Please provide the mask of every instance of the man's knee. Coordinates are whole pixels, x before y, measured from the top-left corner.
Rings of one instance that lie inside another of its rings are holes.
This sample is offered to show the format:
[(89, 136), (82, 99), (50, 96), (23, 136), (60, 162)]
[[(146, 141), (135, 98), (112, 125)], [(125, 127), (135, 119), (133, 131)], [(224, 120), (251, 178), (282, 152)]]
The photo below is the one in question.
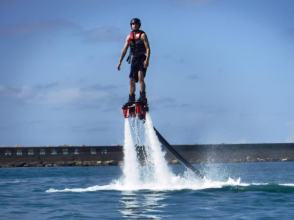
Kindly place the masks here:
[(136, 83), (134, 79), (130, 78), (130, 85), (134, 86)]
[(138, 75), (138, 81), (140, 82), (144, 82), (144, 75), (141, 71)]

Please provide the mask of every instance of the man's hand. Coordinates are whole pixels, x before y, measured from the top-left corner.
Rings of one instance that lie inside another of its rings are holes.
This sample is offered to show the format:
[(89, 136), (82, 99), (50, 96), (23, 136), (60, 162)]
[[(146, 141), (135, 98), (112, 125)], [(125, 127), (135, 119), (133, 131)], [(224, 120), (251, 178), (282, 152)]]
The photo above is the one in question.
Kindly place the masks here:
[(119, 62), (117, 66), (117, 69), (120, 71), (121, 62)]
[(147, 68), (149, 66), (149, 62), (147, 58), (143, 63), (144, 68)]

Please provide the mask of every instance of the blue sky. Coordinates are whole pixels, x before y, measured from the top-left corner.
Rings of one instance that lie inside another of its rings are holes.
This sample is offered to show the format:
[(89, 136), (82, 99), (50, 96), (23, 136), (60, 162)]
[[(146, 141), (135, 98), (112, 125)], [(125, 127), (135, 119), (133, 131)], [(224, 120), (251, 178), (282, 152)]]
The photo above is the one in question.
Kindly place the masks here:
[(151, 48), (151, 57), (146, 79), (147, 93), (153, 123), (171, 144), (265, 143), (282, 142), (294, 142), (294, 105), (293, 101), (294, 87), (294, 15), (292, 11), (294, 7), (294, 1), (288, 0), (277, 1), (273, 0), (221, 0), (104, 1), (84, 0), (0, 0), (0, 9), (0, 146), (14, 146), (18, 144), (26, 146), (55, 145), (110, 145), (123, 144), (124, 121), (120, 107), (128, 100), (129, 66), (124, 60), (120, 72), (116, 68), (126, 37), (131, 31), (129, 24), (132, 18), (137, 17), (142, 21), (142, 28), (147, 34)]

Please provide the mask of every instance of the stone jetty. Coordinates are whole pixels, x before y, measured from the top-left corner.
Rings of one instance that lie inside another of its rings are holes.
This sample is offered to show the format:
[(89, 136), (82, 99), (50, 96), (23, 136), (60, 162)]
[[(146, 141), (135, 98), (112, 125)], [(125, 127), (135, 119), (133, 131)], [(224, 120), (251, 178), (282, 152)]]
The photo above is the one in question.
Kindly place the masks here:
[[(23, 147), (19, 145), (15, 147), (0, 147), (0, 167), (48, 167), (71, 166), (119, 166), (123, 164), (123, 146), (118, 145), (116, 146), (57, 146)], [(294, 161), (294, 143), (275, 143), (271, 144), (228, 144), (206, 145), (173, 145), (174, 148), (185, 158), (192, 163), (232, 163), (255, 162), (275, 162), (279, 161), (283, 162)], [(172, 155), (167, 152), (165, 157), (169, 164), (177, 164), (179, 163)], [(138, 156), (143, 164), (144, 162), (144, 158), (139, 149)]]

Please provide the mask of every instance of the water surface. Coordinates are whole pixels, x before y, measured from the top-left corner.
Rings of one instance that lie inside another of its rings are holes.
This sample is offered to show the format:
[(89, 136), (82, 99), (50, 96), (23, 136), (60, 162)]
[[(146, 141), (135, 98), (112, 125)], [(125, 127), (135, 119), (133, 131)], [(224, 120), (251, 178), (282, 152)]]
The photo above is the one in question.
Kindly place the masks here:
[[(294, 212), (294, 187), (293, 162), (277, 163), (251, 163), (229, 164), (214, 164), (203, 166), (195, 165), (208, 177), (204, 184), (195, 177), (195, 182), (190, 182), (191, 186), (182, 188), (161, 190), (153, 189), (129, 190), (120, 190), (119, 182), (123, 175), (121, 167), (48, 167), (16, 168), (0, 168), (0, 205), (1, 209), (0, 219), (128, 219), (132, 218), (145, 219), (200, 219), (204, 218), (217, 219), (292, 219)], [(182, 165), (171, 165), (169, 167), (175, 175), (184, 177), (185, 169)], [(197, 189), (200, 185), (202, 189)]]

